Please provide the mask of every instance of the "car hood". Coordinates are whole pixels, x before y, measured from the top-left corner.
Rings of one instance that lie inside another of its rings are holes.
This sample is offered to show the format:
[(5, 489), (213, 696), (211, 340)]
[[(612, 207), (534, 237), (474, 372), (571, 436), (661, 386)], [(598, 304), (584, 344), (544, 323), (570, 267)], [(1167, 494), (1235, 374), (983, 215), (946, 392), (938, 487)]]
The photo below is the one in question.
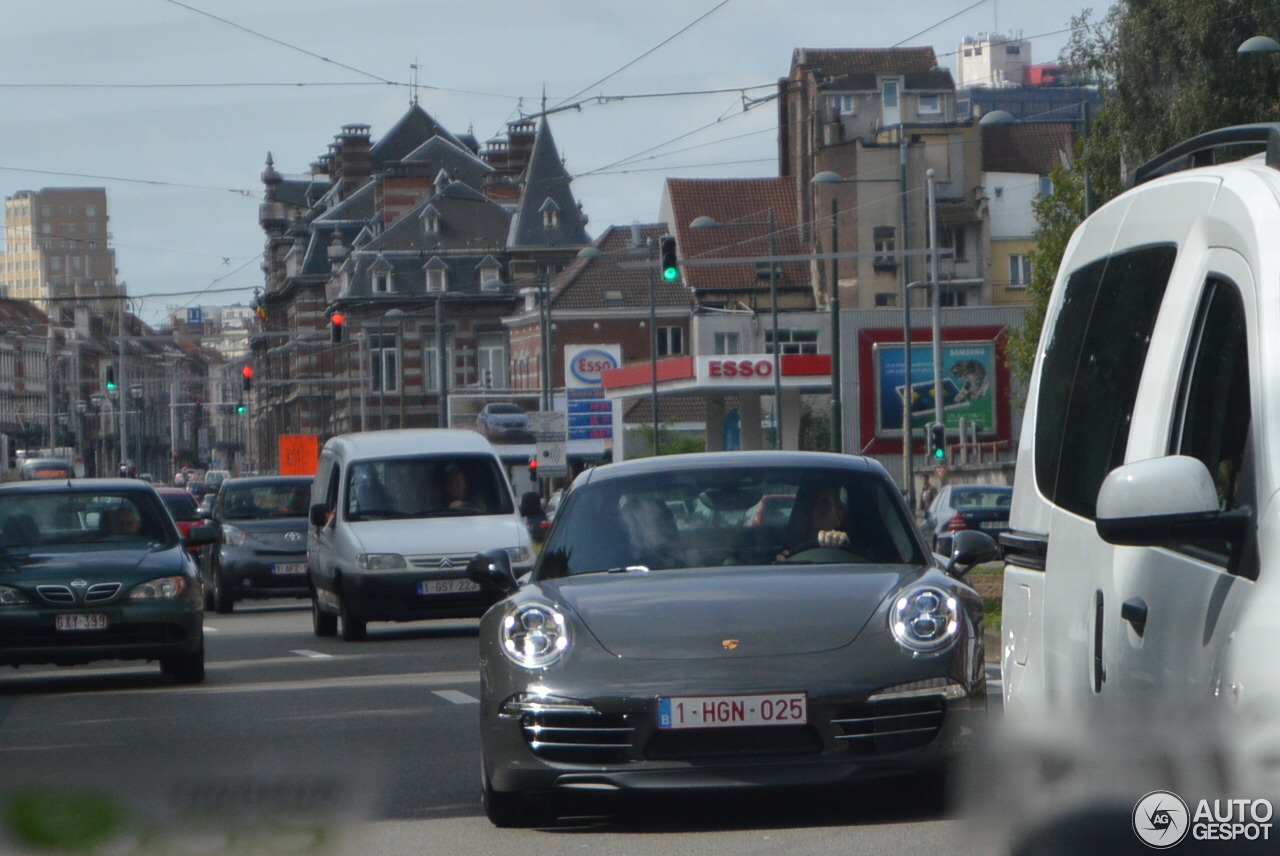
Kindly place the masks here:
[(381, 553), (397, 553), (405, 556), (434, 555), (464, 556), (468, 559), (477, 553), (498, 549), (529, 545), (527, 529), (515, 514), (494, 515), (464, 515), (406, 519), (351, 522), (348, 528), (362, 552)]
[(60, 549), (38, 548), (30, 552), (8, 551), (7, 561), (0, 562), (0, 583), (22, 586), (50, 582), (66, 582), (79, 577), (89, 581), (139, 581), (161, 576), (185, 573), (189, 567), (183, 562), (178, 547), (153, 548), (144, 547), (125, 549)]
[(826, 566), (640, 573), (582, 575), (541, 583), (546, 594), (568, 606), (606, 650), (617, 657), (678, 660), (714, 656), (730, 646), (744, 649), (748, 656), (783, 656), (827, 651), (851, 644), (888, 597), (922, 572), (918, 566)]

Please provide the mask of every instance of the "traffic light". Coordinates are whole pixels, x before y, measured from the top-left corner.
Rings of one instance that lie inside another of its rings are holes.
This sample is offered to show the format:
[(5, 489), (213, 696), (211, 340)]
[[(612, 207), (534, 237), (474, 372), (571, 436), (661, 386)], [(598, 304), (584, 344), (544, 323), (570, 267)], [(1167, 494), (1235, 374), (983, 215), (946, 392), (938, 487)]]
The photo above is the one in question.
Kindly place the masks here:
[(675, 238), (671, 236), (662, 237), (660, 244), (660, 257), (661, 273), (664, 280), (674, 282), (680, 278)]
[(341, 343), (343, 331), (344, 317), (341, 312), (334, 312), (331, 316), (331, 343), (336, 344)]
[(239, 415), (243, 415), (247, 413), (247, 406), (243, 402), (237, 403), (237, 412)]
[(928, 448), (929, 456), (935, 464), (944, 464), (947, 456), (946, 441), (946, 428), (944, 424), (938, 423), (932, 423), (928, 428)]
[(528, 471), (531, 479), (537, 479), (538, 462), (536, 458), (531, 458), (528, 463)]
[(242, 369), (242, 390), (248, 393), (251, 389), (253, 370), (251, 366), (247, 364)]
[(106, 383), (106, 387), (107, 391), (113, 393), (117, 391), (117, 387), (115, 366), (112, 364), (108, 364), (105, 371)]

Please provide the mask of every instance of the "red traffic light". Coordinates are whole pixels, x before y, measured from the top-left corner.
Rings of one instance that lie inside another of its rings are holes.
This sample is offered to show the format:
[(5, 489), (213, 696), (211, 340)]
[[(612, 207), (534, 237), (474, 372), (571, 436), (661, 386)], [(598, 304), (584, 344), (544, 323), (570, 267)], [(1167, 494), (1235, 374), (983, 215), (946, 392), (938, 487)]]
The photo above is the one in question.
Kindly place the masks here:
[(332, 323), (336, 326), (341, 326), (344, 322), (344, 317), (342, 313), (335, 312), (331, 317)]
[(344, 316), (339, 312), (335, 312), (330, 316), (331, 324), (331, 342), (335, 344), (342, 342), (342, 333), (344, 321)]
[(536, 477), (537, 474), (538, 462), (536, 458), (530, 459), (528, 463), (529, 473), (531, 476)]
[(247, 379), (252, 378), (254, 372), (251, 366), (246, 364), (242, 369), (242, 373), (243, 377)]

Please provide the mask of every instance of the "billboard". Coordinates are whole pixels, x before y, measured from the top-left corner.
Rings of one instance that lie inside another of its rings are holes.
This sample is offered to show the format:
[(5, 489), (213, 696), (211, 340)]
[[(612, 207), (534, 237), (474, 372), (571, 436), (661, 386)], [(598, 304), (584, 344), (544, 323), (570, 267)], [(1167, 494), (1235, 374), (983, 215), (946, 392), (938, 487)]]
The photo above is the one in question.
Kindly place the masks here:
[(449, 398), (449, 428), (477, 431), (496, 445), (533, 444), (534, 438), (529, 415), (540, 410), (540, 395), (524, 390), (491, 391), (481, 394), (451, 394)]
[(944, 342), (941, 347), (942, 379), (935, 384), (932, 343), (911, 344), (911, 388), (908, 393), (906, 382), (905, 350), (901, 342), (876, 342), (873, 348), (873, 378), (875, 386), (875, 434), (877, 438), (902, 438), (904, 403), (908, 402), (913, 432), (935, 421), (935, 395), (941, 395), (943, 419), (949, 433), (957, 433), (962, 418), (976, 425), (979, 435), (991, 436), (997, 433), (997, 402), (1002, 392), (998, 387), (996, 343), (992, 341), (967, 341), (963, 342)]
[(601, 378), (604, 371), (618, 368), (621, 363), (621, 347), (617, 345), (580, 345), (565, 347), (565, 369), (569, 440), (587, 440), (612, 441), (614, 434), (614, 403), (605, 397)]

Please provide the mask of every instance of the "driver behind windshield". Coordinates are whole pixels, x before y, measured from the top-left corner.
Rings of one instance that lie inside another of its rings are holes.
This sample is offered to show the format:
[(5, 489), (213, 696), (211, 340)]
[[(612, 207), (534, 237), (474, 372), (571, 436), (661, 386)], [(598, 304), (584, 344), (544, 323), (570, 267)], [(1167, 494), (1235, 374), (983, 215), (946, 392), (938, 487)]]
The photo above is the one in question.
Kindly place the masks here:
[(816, 547), (841, 547), (849, 544), (848, 526), (848, 512), (841, 487), (834, 485), (804, 487), (798, 491), (795, 505), (788, 526), (788, 546), (778, 554), (778, 559), (784, 559), (798, 552)]

